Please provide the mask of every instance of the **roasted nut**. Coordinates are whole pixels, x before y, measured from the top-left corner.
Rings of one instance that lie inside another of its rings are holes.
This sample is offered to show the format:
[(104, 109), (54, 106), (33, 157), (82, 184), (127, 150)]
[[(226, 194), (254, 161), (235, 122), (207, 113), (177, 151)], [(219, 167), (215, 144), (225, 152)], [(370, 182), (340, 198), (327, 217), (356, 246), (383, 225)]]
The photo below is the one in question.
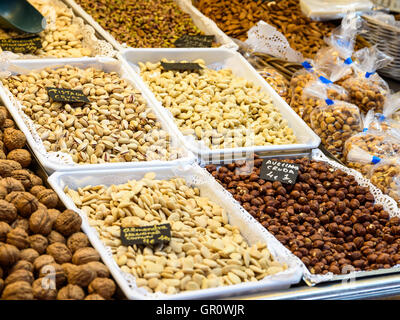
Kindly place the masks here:
[(80, 286), (72, 284), (68, 284), (68, 285), (64, 287), (59, 290), (57, 296), (57, 300), (80, 300), (84, 299), (85, 295), (84, 291), (83, 290)]
[(35, 299), (42, 300), (55, 300), (57, 297), (57, 292), (56, 288), (51, 286), (49, 283), (50, 279), (46, 278), (39, 278), (34, 281), (32, 285), (32, 289), (33, 293)]
[(23, 216), (21, 217), (29, 218), (31, 214), (37, 210), (38, 208), (38, 201), (35, 196), (34, 197), (31, 193), (19, 191), (15, 191), (8, 194), (5, 198), (5, 200), (13, 204), (17, 210), (19, 215)]
[(70, 250), (73, 254), (74, 253), (79, 249), (84, 248), (89, 246), (89, 241), (87, 235), (82, 232), (77, 232), (68, 237), (67, 246)]
[(32, 272), (29, 271), (24, 269), (20, 269), (11, 273), (5, 280), (5, 284), (6, 286), (12, 283), (19, 281), (24, 281), (30, 283), (28, 284), (32, 284), (33, 280), (34, 280)]
[(33, 294), (31, 285), (27, 282), (23, 281), (18, 281), (12, 283), (4, 288), (1, 298), (5, 300), (33, 300), (34, 297)]
[(40, 254), (44, 254), (48, 245), (48, 241), (47, 238), (40, 234), (36, 234), (29, 237), (29, 240), (31, 248), (38, 252)]
[(39, 257), (39, 254), (35, 249), (31, 248), (27, 248), (29, 249), (25, 249), (20, 252), (20, 256), (21, 260), (25, 260), (31, 263), (32, 263), (36, 260), (35, 259)]
[(23, 168), (27, 168), (31, 163), (31, 159), (32, 160), (30, 152), (24, 149), (14, 149), (7, 155), (7, 159), (9, 160), (13, 160), (19, 163)]
[(50, 244), (52, 244), (58, 242), (63, 244), (67, 243), (66, 242), (65, 238), (61, 234), (56, 231), (52, 230), (54, 231), (51, 231), (47, 238)]
[(27, 249), (30, 243), (29, 240), (29, 237), (27, 233), (24, 229), (20, 228), (17, 227), (9, 232), (7, 235), (7, 243), (13, 245), (19, 249)]
[(94, 248), (88, 247), (84, 248), (81, 248), (75, 251), (75, 252), (72, 257), (72, 263), (76, 264), (77, 265), (81, 265), (94, 261), (99, 261), (100, 259), (100, 255)]
[(19, 260), (20, 256), (20, 252), (17, 247), (13, 245), (7, 244), (0, 245), (0, 265), (4, 267), (8, 267), (13, 265), (14, 264)]
[(51, 232), (52, 226), (52, 222), (48, 213), (47, 214), (47, 210), (43, 210), (39, 208), (38, 210), (37, 210), (33, 213), (32, 214), (29, 219), (30, 228), (34, 233), (41, 234), (46, 236), (47, 235)]
[(107, 299), (111, 299), (111, 298), (115, 292), (116, 288), (116, 286), (113, 280), (105, 278), (95, 278), (89, 285), (88, 289), (89, 293), (96, 293), (100, 295), (104, 298)]
[(76, 232), (80, 231), (81, 224), (82, 220), (80, 216), (75, 212), (72, 210), (67, 209), (59, 215), (58, 216), (55, 223), (55, 229), (59, 232), (65, 236), (68, 236)]
[(71, 261), (72, 255), (70, 251), (65, 244), (57, 242), (56, 243), (50, 244), (47, 248), (46, 253), (54, 257), (55, 261), (60, 264), (65, 263)]

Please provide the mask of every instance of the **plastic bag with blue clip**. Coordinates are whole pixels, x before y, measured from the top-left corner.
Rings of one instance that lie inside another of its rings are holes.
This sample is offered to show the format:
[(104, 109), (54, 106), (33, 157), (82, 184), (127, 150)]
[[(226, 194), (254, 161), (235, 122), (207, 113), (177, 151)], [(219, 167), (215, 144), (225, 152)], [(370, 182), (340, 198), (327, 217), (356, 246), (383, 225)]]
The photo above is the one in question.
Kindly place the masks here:
[(373, 108), (376, 112), (381, 113), (387, 97), (390, 92), (388, 84), (376, 73), (376, 71), (391, 62), (393, 59), (377, 49), (377, 45), (369, 48), (364, 48), (356, 52), (353, 57), (355, 61), (352, 65), (353, 71), (353, 75), (347, 79), (339, 83), (348, 91), (350, 98), (350, 102), (356, 105), (360, 108), (361, 112), (366, 113)]
[(347, 102), (337, 100), (333, 100), (328, 97), (328, 91), (334, 89), (337, 91), (343, 90), (343, 88), (332, 84), (328, 85), (318, 80), (306, 86), (303, 93), (306, 99), (313, 98), (318, 99), (324, 103), (319, 103), (319, 106), (313, 109), (310, 116), (311, 127), (317, 135), (319, 135), (322, 143), (331, 154), (344, 163), (343, 149), (346, 140), (356, 133), (361, 131), (362, 123), (360, 113), (358, 107)]
[(395, 94), (388, 95), (388, 97), (386, 98), (382, 113), (374, 113), (373, 110), (368, 111), (368, 113), (373, 113), (373, 117), (371, 114), (372, 120), (370, 126), (370, 128), (378, 131), (393, 132), (394, 129), (400, 132), (400, 115), (399, 111), (400, 107), (400, 91)]

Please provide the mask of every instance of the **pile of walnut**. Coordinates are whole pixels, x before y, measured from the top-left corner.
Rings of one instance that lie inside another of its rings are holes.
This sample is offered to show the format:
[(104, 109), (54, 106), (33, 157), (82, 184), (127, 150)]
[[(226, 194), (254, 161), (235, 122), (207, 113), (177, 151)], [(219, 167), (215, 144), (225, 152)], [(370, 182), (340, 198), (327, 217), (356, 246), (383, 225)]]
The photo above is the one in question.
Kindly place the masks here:
[(11, 300), (32, 299), (48, 300), (53, 299), (65, 300), (70, 299), (102, 300), (112, 298), (116, 290), (116, 285), (110, 278), (109, 269), (100, 261), (100, 257), (96, 250), (92, 248), (86, 235), (80, 231), (81, 219), (79, 215), (71, 210), (60, 212), (57, 208), (59, 204), (58, 196), (54, 191), (43, 186), (42, 179), (28, 169), (31, 162), (31, 155), (24, 147), (26, 142), (24, 134), (14, 128), (14, 123), (10, 118), (5, 108), (0, 106), (0, 250), (0, 293), (1, 299)]

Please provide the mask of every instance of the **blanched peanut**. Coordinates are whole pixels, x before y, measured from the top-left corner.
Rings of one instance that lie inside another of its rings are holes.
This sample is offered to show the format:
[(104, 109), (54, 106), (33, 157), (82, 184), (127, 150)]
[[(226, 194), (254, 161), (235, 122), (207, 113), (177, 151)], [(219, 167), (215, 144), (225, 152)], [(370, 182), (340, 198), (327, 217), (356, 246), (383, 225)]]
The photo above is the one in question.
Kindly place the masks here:
[[(263, 279), (265, 276), (285, 270), (288, 267), (275, 261), (264, 243), (258, 243), (250, 246), (241, 235), (238, 227), (230, 225), (227, 215), (223, 208), (207, 198), (201, 196), (199, 189), (187, 186), (183, 177), (169, 180), (153, 180), (156, 174), (148, 173), (139, 181), (132, 180), (120, 185), (102, 186), (90, 186), (73, 190), (66, 187), (64, 191), (72, 198), (77, 206), (88, 216), (90, 224), (97, 230), (103, 243), (110, 246), (115, 259), (122, 270), (135, 276), (137, 285), (151, 292), (160, 292), (172, 294), (184, 291), (203, 289)], [(170, 223), (172, 240), (167, 245), (145, 246), (121, 246), (120, 235), (120, 227), (134, 227), (159, 224)]]

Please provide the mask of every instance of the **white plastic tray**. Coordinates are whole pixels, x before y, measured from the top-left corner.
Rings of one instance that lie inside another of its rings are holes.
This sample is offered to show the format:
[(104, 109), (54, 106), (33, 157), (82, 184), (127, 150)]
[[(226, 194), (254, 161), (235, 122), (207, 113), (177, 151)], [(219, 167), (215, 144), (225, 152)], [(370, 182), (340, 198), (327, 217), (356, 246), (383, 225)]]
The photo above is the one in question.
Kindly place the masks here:
[[(29, 145), (48, 174), (61, 170), (95, 170), (115, 168), (149, 167), (156, 166), (167, 166), (182, 163), (190, 163), (196, 160), (194, 155), (178, 145), (178, 140), (173, 136), (166, 121), (158, 114), (158, 110), (152, 106), (152, 103), (145, 93), (142, 94), (148, 105), (155, 113), (164, 130), (170, 133), (172, 144), (182, 150), (182, 157), (175, 160), (169, 161), (153, 160), (155, 161), (127, 162), (98, 164), (85, 164), (69, 163), (63, 159), (62, 153), (47, 153), (38, 134), (34, 128), (33, 121), (22, 112), (20, 103), (0, 82), (0, 96), (20, 129), (26, 135)], [(131, 77), (130, 73), (126, 71), (125, 65), (119, 61), (111, 58), (101, 57), (95, 58), (81, 58), (47, 59), (17, 60), (11, 60), (8, 65), (2, 66), (2, 70), (6, 73), (18, 74), (48, 67), (56, 68), (65, 65), (70, 65), (83, 68), (91, 67), (95, 67), (108, 72), (115, 71), (123, 78), (130, 82), (132, 85), (141, 91), (136, 79)]]
[[(238, 46), (217, 26), (215, 22), (210, 19), (202, 14), (199, 10), (192, 5), (191, 0), (175, 0), (175, 1), (183, 12), (188, 13), (191, 17), (195, 25), (202, 31), (206, 34), (211, 35), (215, 35), (217, 43), (219, 43), (222, 47), (234, 50), (238, 50)], [(125, 43), (123, 45), (119, 42), (107, 31), (95, 21), (91, 15), (84, 11), (84, 9), (73, 0), (62, 0), (71, 7), (74, 11), (76, 15), (81, 17), (89, 24), (106, 40), (114, 46), (117, 50), (121, 50), (128, 47)]]
[[(55, 172), (48, 181), (67, 208), (77, 211), (82, 216), (82, 229), (88, 236), (92, 244), (99, 252), (105, 264), (109, 267), (110, 271), (122, 290), (129, 299), (209, 299), (231, 297), (239, 295), (287, 288), (291, 285), (299, 282), (302, 275), (302, 270), (298, 261), (292, 257), (282, 245), (251, 216), (237, 204), (207, 171), (194, 164), (189, 165), (172, 167), (167, 168), (157, 167), (145, 169), (141, 168), (114, 170), (107, 170), (84, 172)], [(105, 247), (94, 228), (90, 226), (86, 215), (77, 208), (70, 197), (64, 193), (65, 186), (75, 189), (89, 185), (102, 185), (121, 184), (133, 179), (137, 180), (142, 178), (146, 172), (156, 172), (156, 179), (168, 179), (176, 177), (183, 177), (189, 185), (198, 187), (202, 196), (206, 196), (223, 207), (228, 214), (229, 223), (239, 228), (243, 237), (251, 244), (261, 241), (267, 244), (268, 248), (277, 261), (288, 264), (288, 269), (275, 275), (269, 276), (260, 281), (244, 283), (236, 285), (180, 293), (172, 295), (158, 294), (150, 294), (146, 290), (136, 287), (135, 278), (131, 275), (122, 272), (113, 258), (110, 248)]]
[(200, 58), (204, 60), (207, 66), (214, 69), (221, 68), (229, 68), (233, 70), (234, 74), (252, 81), (270, 95), (274, 104), (288, 122), (288, 125), (292, 128), (299, 143), (293, 144), (261, 146), (212, 150), (204, 147), (200, 147), (198, 143), (194, 141), (193, 137), (185, 137), (178, 128), (171, 113), (157, 99), (146, 84), (142, 81), (146, 85), (141, 89), (146, 92), (163, 115), (166, 120), (188, 150), (192, 151), (203, 163), (209, 163), (221, 158), (225, 160), (242, 158), (244, 154), (275, 152), (282, 152), (311, 150), (318, 147), (320, 143), (320, 139), (294, 111), (239, 53), (228, 49), (216, 48), (170, 49), (130, 49), (122, 50), (121, 57), (132, 67), (136, 77), (140, 77), (140, 69), (137, 62), (157, 62), (164, 58), (172, 60), (187, 60), (191, 61)]

